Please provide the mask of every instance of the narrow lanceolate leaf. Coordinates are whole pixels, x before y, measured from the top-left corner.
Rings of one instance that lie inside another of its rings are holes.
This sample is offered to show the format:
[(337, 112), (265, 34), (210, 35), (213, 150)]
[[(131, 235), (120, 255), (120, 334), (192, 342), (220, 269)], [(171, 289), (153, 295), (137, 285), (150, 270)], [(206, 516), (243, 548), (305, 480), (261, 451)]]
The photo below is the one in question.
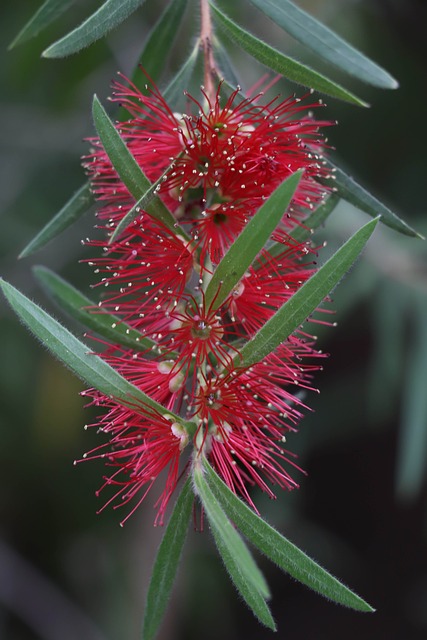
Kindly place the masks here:
[(275, 630), (275, 624), (265, 600), (269, 595), (268, 587), (262, 574), (255, 563), (247, 547), (220, 506), (203, 476), (202, 470), (196, 466), (194, 473), (194, 479), (195, 487), (205, 510), (219, 551), (225, 566), (234, 584), (241, 595), (258, 619), (270, 629)]
[(299, 62), (283, 54), (239, 26), (212, 4), (212, 10), (220, 26), (229, 37), (239, 46), (263, 64), (292, 81), (328, 95), (360, 106), (367, 106), (367, 104), (356, 96), (331, 80)]
[(26, 257), (41, 249), (50, 241), (71, 225), (83, 215), (90, 208), (93, 203), (93, 196), (91, 192), (89, 182), (82, 186), (62, 208), (43, 228), (23, 250), (18, 257), (21, 258)]
[(342, 198), (373, 217), (380, 216), (382, 223), (399, 232), (406, 235), (423, 239), (422, 235), (416, 231), (367, 191), (328, 158), (326, 162), (333, 172), (334, 179), (331, 181), (326, 181), (326, 183), (335, 187), (337, 194)]
[(60, 58), (73, 54), (90, 45), (107, 34), (111, 30), (119, 25), (144, 3), (145, 0), (108, 0), (103, 3), (99, 9), (88, 18), (79, 26), (59, 40), (54, 43), (43, 52), (43, 57), (50, 58)]
[(250, 584), (239, 563), (215, 526), (212, 526), (212, 532), (220, 555), (232, 581), (242, 597), (259, 621), (271, 630), (276, 631), (276, 626), (270, 610), (261, 593)]
[[(157, 195), (161, 184), (165, 181), (167, 177), (173, 169), (175, 165), (173, 161), (156, 182), (152, 184), (143, 195), (122, 219), (120, 220), (109, 241), (110, 244), (115, 241), (126, 228), (137, 218), (141, 215), (141, 211), (146, 210), (150, 211), (149, 205)], [(173, 222), (173, 227), (175, 227), (175, 222)]]
[(166, 102), (172, 107), (176, 109), (182, 101), (184, 96), (184, 92), (189, 86), (200, 52), (199, 42), (197, 42), (186, 61), (177, 72), (172, 80), (163, 91), (163, 96)]
[[(95, 95), (93, 101), (93, 116), (96, 129), (105, 151), (122, 181), (136, 201), (146, 197), (152, 185), (141, 169), (99, 101)], [(147, 209), (148, 213), (158, 220), (176, 235), (179, 225), (162, 201), (157, 196), (152, 199)], [(187, 235), (181, 227), (178, 232), (187, 239)]]
[(90, 386), (95, 388), (105, 395), (114, 397), (128, 406), (133, 406), (141, 404), (154, 410), (162, 415), (166, 413), (180, 423), (193, 430), (193, 424), (185, 422), (179, 417), (148, 396), (124, 378), (108, 364), (98, 356), (91, 352), (88, 346), (75, 337), (72, 333), (46, 312), (7, 282), (0, 280), (0, 287), (11, 306), (30, 331), (61, 361)]
[[(171, 0), (150, 33), (145, 43), (144, 48), (140, 57), (139, 63), (147, 74), (157, 83), (166, 64), (166, 62), (170, 54), (172, 45), (176, 37), (189, 0)], [(145, 79), (138, 68), (132, 78), (133, 83), (142, 90), (141, 81)]]
[(403, 387), (402, 411), (399, 438), (397, 476), (397, 490), (400, 497), (408, 500), (416, 498), (421, 490), (426, 473), (427, 453), (427, 401), (425, 367), (427, 360), (427, 309), (425, 291), (418, 293), (417, 305), (411, 304), (415, 322), (411, 337), (412, 343), (405, 370), (405, 381)]
[(225, 484), (205, 460), (204, 466), (206, 481), (216, 499), (229, 517), (242, 532), (244, 536), (272, 561), (297, 580), (329, 599), (359, 611), (370, 612), (375, 611), (369, 604), (334, 577), (262, 519), (238, 498)]
[(297, 40), (313, 51), (316, 55), (362, 81), (377, 87), (388, 89), (394, 89), (398, 87), (398, 83), (390, 74), (345, 41), (323, 24), (288, 0), (250, 0), (254, 5)]
[(206, 290), (205, 297), (207, 308), (212, 304), (213, 309), (219, 307), (243, 276), (282, 219), (297, 188), (302, 175), (302, 171), (298, 171), (285, 180), (273, 193), (246, 225), (229, 249), (215, 270)]
[(9, 46), (10, 49), (36, 36), (45, 28), (70, 7), (76, 0), (46, 0), (21, 30)]
[(161, 543), (154, 563), (153, 570), (148, 590), (144, 615), (142, 640), (153, 640), (161, 624), (173, 586), (187, 533), (194, 497), (190, 479), (187, 480), (177, 500)]
[(61, 310), (66, 312), (74, 319), (80, 322), (84, 327), (93, 331), (113, 344), (119, 344), (123, 347), (145, 352), (149, 350), (156, 351), (157, 347), (156, 343), (143, 336), (116, 316), (103, 312), (94, 302), (52, 271), (44, 267), (36, 266), (33, 270), (39, 282)]
[(374, 219), (366, 224), (357, 232), (275, 313), (250, 341), (245, 344), (235, 358), (235, 365), (249, 366), (263, 359), (291, 335), (315, 310), (340, 281), (356, 260), (377, 225), (378, 219)]

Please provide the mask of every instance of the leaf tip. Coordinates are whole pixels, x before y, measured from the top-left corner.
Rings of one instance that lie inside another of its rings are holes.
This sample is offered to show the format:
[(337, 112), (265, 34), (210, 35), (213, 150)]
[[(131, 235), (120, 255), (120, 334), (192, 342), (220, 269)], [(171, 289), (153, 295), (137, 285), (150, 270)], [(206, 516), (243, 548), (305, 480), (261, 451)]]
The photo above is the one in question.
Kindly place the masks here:
[(17, 259), (19, 260), (28, 256), (29, 254), (29, 245), (28, 245), (18, 254)]
[(41, 57), (49, 59), (49, 58), (53, 58), (57, 57), (55, 54), (55, 45), (52, 45), (47, 48), (41, 53)]
[(273, 619), (272, 621), (271, 619), (271, 623), (268, 625), (267, 626), (271, 631), (276, 632), (278, 631), (277, 626)]
[(4, 296), (5, 296), (9, 303), (11, 303), (11, 298), (10, 300), (11, 292), (11, 288), (13, 291), (13, 287), (6, 281), (1, 277), (0, 278), (0, 288), (2, 291)]
[(113, 243), (117, 238), (121, 231), (121, 224), (119, 223), (114, 231), (108, 240), (108, 246), (111, 246)]
[(42, 52), (41, 57), (46, 58), (62, 58), (68, 55), (74, 51), (64, 51), (62, 46), (63, 42), (68, 36), (63, 36), (65, 37), (58, 40), (53, 43)]
[(376, 609), (369, 604), (369, 603), (362, 599), (362, 598), (358, 597), (358, 600), (357, 607), (351, 607), (363, 613), (375, 613)]
[(389, 88), (394, 90), (399, 88), (400, 84), (394, 77), (390, 75), (390, 77)]
[(356, 106), (366, 108), (370, 108), (371, 105), (367, 102), (358, 96), (340, 87), (344, 92), (345, 90), (345, 95), (337, 96), (333, 96), (331, 97), (336, 97), (349, 103)]

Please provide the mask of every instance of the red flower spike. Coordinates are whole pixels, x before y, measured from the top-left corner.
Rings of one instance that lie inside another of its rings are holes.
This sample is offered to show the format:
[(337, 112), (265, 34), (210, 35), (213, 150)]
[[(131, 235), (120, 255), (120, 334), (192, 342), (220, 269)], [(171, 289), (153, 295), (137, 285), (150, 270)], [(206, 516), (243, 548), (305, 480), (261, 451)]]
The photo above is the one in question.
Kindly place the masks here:
[[(135, 203), (117, 175), (98, 140), (92, 140), (93, 152), (84, 162), (101, 207), (98, 214), (107, 238), (87, 244), (101, 248), (104, 255), (91, 261), (105, 293), (94, 313), (112, 313), (153, 341), (153, 348), (143, 354), (108, 343), (102, 356), (116, 371), (165, 408), (163, 414), (141, 405), (125, 406), (93, 389), (84, 394), (106, 411), (96, 424), (111, 440), (90, 453), (88, 458), (103, 458), (114, 470), (103, 486), (115, 486), (116, 492), (110, 501), (133, 502), (132, 514), (161, 472), (166, 470), (166, 485), (159, 499), (157, 522), (161, 523), (178, 478), (181, 455), (188, 443), (194, 450), (194, 456), (206, 455), (230, 488), (244, 498), (255, 509), (248, 488), (256, 484), (272, 498), (274, 485), (288, 490), (298, 486), (284, 466), (299, 470), (292, 453), (282, 448), (288, 431), (295, 431), (306, 407), (299, 390), (313, 390), (313, 376), (324, 356), (315, 349), (315, 340), (300, 328), (267, 357), (247, 369), (235, 369), (233, 362), (244, 342), (251, 338), (314, 272), (310, 245), (297, 243), (292, 237), (291, 227), (303, 223), (311, 209), (321, 203), (327, 191), (318, 179), (325, 175), (320, 156), (324, 145), (318, 130), (331, 122), (316, 122), (302, 112), (320, 105), (305, 105), (293, 96), (282, 102), (277, 99), (259, 107), (259, 96), (241, 99), (237, 91), (222, 102), (219, 88), (212, 102), (204, 93), (200, 102), (188, 95), (189, 113), (174, 114), (154, 85), (149, 95), (142, 95), (134, 85), (116, 82), (114, 98), (128, 110), (132, 119), (119, 125), (120, 133), (145, 174), (154, 182), (175, 159), (175, 167), (161, 185), (159, 194), (177, 220), (177, 237), (143, 210), (118, 239), (109, 245), (108, 239), (118, 223)], [(297, 191), (272, 239), (280, 244), (280, 252), (263, 250), (218, 309), (215, 298), (207, 308), (204, 295), (217, 263), (260, 206), (284, 179), (299, 169), (305, 170)], [(191, 243), (179, 235), (179, 224), (192, 234)], [(186, 420), (193, 422), (197, 434), (186, 432)]]
[(261, 256), (248, 270), (231, 295), (229, 308), (232, 319), (243, 326), (246, 333), (251, 336), (257, 332), (270, 318), (299, 288), (314, 272), (312, 265), (305, 263), (301, 263), (301, 257), (307, 253), (305, 246), (295, 244), (283, 245), (283, 250), (277, 257), (272, 257), (268, 251), (263, 251)]
[(129, 324), (147, 334), (156, 333), (163, 330), (163, 326), (169, 324), (168, 314), (183, 294), (187, 282), (193, 270), (194, 250), (180, 235), (173, 235), (160, 223), (145, 215), (130, 225), (120, 240), (110, 245), (105, 241), (87, 242), (92, 246), (100, 246), (104, 251), (104, 256), (90, 261), (91, 266), (96, 267), (95, 272), (105, 275), (98, 284), (114, 290), (114, 294), (101, 302), (100, 307), (106, 312), (116, 314)]
[(209, 308), (206, 308), (203, 292), (200, 304), (192, 295), (180, 309), (179, 305), (170, 315), (172, 321), (167, 334), (159, 344), (166, 355), (170, 351), (177, 351), (175, 370), (179, 370), (188, 367), (191, 362), (197, 369), (204, 366), (231, 367), (233, 358), (238, 352), (229, 342), (230, 329), (235, 327), (230, 323), (224, 323), (221, 309), (215, 310), (215, 297)]
[[(130, 511), (122, 521), (122, 525), (139, 506), (153, 485), (157, 477), (163, 470), (167, 469), (166, 485), (157, 503), (158, 512), (155, 523), (163, 524), (165, 510), (178, 481), (180, 455), (189, 442), (188, 435), (182, 425), (174, 421), (167, 413), (163, 416), (146, 407), (131, 409), (122, 406), (105, 396), (95, 393), (94, 404), (110, 409), (107, 413), (101, 416), (95, 426), (110, 437), (109, 443), (101, 446), (85, 455), (85, 459), (103, 459), (107, 466), (115, 469), (111, 475), (104, 477), (104, 483), (96, 495), (108, 487), (114, 487), (115, 493), (101, 509), (101, 512), (107, 505), (120, 501), (113, 508), (121, 507), (135, 501)], [(92, 395), (89, 391), (83, 395)]]
[[(120, 124), (120, 131), (130, 150), (150, 180), (156, 181), (175, 158), (175, 168), (162, 184), (160, 194), (166, 203), (181, 221), (192, 228), (196, 238), (210, 254), (213, 261), (217, 262), (242, 226), (285, 178), (301, 168), (305, 170), (291, 207), (284, 214), (284, 225), (291, 226), (322, 201), (326, 189), (315, 180), (326, 174), (320, 155), (324, 145), (318, 128), (334, 124), (328, 121), (317, 121), (299, 114), (324, 105), (318, 103), (305, 105), (301, 99), (291, 97), (280, 104), (276, 99), (262, 107), (255, 103), (259, 96), (238, 102), (239, 94), (236, 90), (221, 108), (219, 86), (214, 105), (204, 95), (205, 106), (189, 96), (196, 108), (196, 114), (174, 114), (154, 86), (149, 96), (141, 94), (135, 86), (115, 83), (113, 101), (119, 101), (133, 117), (128, 122)], [(93, 154), (85, 158), (85, 166), (92, 179), (94, 193), (108, 204), (99, 213), (113, 227), (132, 205), (127, 189), (121, 183), (98, 141), (92, 140), (94, 147)], [(206, 226), (200, 207), (209, 218), (216, 209), (213, 205), (221, 205), (221, 212), (212, 218), (218, 225), (216, 243), (203, 230)], [(233, 219), (241, 217), (236, 229)]]

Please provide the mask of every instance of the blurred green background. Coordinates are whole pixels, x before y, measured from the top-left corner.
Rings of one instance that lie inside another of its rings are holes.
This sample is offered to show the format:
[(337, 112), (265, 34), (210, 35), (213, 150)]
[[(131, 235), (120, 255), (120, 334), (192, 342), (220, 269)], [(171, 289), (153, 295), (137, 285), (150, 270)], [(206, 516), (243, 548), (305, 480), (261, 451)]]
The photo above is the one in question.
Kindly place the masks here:
[[(317, 382), (322, 394), (307, 399), (313, 409), (290, 442), (310, 476), (301, 479), (301, 489), (270, 503), (260, 496), (261, 511), (291, 539), (367, 599), (378, 610), (374, 615), (357, 614), (329, 603), (295, 583), (260, 558), (273, 592), (272, 611), (280, 627), (277, 637), (289, 640), (383, 638), (390, 640), (420, 640), (427, 637), (427, 551), (425, 467), (427, 420), (427, 255), (425, 242), (400, 236), (382, 227), (378, 229), (363, 257), (333, 295), (338, 326), (319, 331), (320, 348), (332, 354)], [(152, 527), (154, 494), (122, 530), (112, 509), (96, 515), (99, 505), (94, 493), (102, 481), (102, 463), (73, 465), (73, 460), (100, 443), (96, 434), (81, 427), (92, 418), (79, 395), (82, 385), (27, 333), (2, 300), (0, 342), (0, 514), (0, 637), (9, 640), (124, 640), (139, 637), (145, 591), (154, 554), (163, 531)], [(84, 181), (78, 158), (87, 151), (83, 138), (93, 133), (89, 109), (94, 92), (104, 101), (116, 70), (131, 74), (144, 39), (166, 2), (150, 1), (107, 39), (65, 60), (42, 60), (39, 53), (100, 3), (80, 2), (38, 38), (7, 53), (8, 44), (35, 10), (34, 0), (18, 0), (0, 7), (0, 124), (1, 276), (53, 311), (31, 275), (32, 264), (46, 264), (87, 292), (91, 274), (79, 261), (86, 256), (79, 240), (89, 234), (94, 220), (91, 214), (31, 259), (16, 260), (18, 253)], [(399, 91), (387, 92), (360, 87), (334, 74), (373, 105), (367, 111), (329, 100), (327, 117), (340, 120), (329, 136), (342, 166), (416, 228), (427, 236), (425, 206), (427, 126), (426, 117), (427, 8), (423, 0), (308, 0), (298, 2), (390, 71), (401, 82)], [(217, 556), (209, 532), (192, 532), (161, 640), (269, 638), (271, 633), (258, 626), (233, 591)], [(222, 2), (223, 6), (259, 35), (314, 66), (315, 61), (258, 14), (248, 3)], [(366, 220), (366, 216), (341, 204), (318, 237), (329, 241), (321, 260)], [(248, 88), (264, 70), (232, 48), (236, 69)], [(170, 74), (190, 50), (193, 3), (184, 34), (175, 45)]]

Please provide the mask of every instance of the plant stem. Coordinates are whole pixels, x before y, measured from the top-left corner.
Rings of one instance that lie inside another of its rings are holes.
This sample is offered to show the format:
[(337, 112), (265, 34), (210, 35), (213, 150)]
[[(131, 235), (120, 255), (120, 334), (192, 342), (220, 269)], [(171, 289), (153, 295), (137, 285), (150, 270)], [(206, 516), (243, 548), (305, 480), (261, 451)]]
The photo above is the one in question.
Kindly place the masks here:
[(208, 0), (201, 0), (201, 28), (200, 41), (203, 48), (204, 62), (204, 88), (209, 101), (213, 104), (215, 100), (216, 91), (215, 90), (215, 84), (216, 68), (213, 54), (212, 37), (212, 26), (210, 9)]

